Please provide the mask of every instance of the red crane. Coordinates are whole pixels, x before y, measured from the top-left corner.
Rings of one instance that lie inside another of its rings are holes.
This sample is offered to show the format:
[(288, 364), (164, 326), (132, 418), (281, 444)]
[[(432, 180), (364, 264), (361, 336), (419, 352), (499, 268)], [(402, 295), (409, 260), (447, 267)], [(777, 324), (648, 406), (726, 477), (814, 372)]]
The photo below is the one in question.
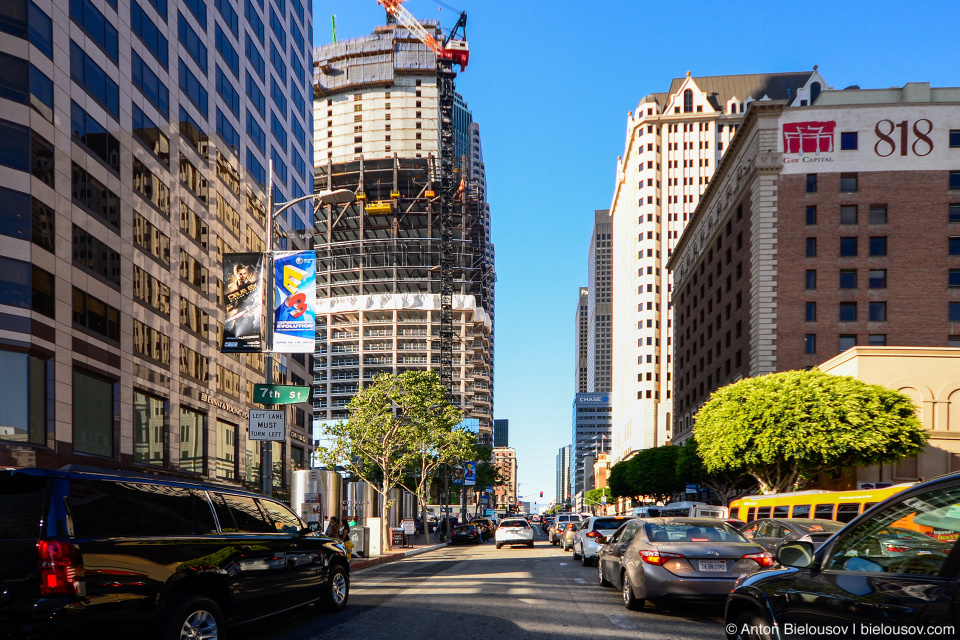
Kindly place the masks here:
[(469, 47), (465, 38), (453, 39), (461, 28), (465, 29), (466, 21), (466, 13), (461, 13), (457, 23), (451, 31), (449, 36), (441, 43), (424, 28), (402, 4), (405, 0), (376, 0), (396, 19), (397, 23), (411, 31), (420, 40), (436, 53), (439, 60), (445, 60), (460, 66), (463, 71), (467, 66), (469, 58)]

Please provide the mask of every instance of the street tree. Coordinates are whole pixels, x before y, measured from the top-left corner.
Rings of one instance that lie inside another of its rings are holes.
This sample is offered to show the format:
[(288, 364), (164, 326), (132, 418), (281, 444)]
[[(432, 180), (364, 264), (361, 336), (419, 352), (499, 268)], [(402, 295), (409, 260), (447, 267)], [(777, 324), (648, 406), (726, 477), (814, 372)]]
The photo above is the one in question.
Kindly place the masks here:
[(637, 494), (633, 492), (631, 483), (628, 480), (628, 475), (630, 464), (630, 460), (623, 460), (612, 465), (608, 474), (608, 486), (613, 497), (618, 498), (634, 498)]
[(834, 376), (814, 371), (791, 371), (744, 379), (717, 390), (698, 413), (694, 435), (707, 473), (745, 473), (754, 477), (765, 494), (797, 489), (819, 474), (838, 473), (846, 468), (895, 462), (921, 453), (928, 438), (916, 416), (916, 407), (906, 395), (878, 385), (870, 385), (851, 377)]
[[(590, 507), (596, 514), (596, 508), (597, 508), (609, 501), (612, 496), (610, 489), (604, 486), (603, 488), (591, 489), (584, 494), (584, 504)], [(602, 499), (604, 498), (608, 499), (605, 501)]]
[(672, 495), (684, 491), (685, 483), (677, 474), (677, 462), (680, 449), (673, 445), (667, 444), (661, 446), (645, 449), (639, 452), (631, 459), (627, 477), (632, 486), (633, 495), (650, 497), (665, 504), (670, 501)]
[(493, 449), (476, 443), (475, 447), (476, 473), (476, 478), (475, 495), (476, 499), (475, 512), (475, 517), (479, 517), (479, 512), (482, 496), (486, 491), (486, 487), (495, 487), (505, 485), (506, 479), (497, 466), (493, 463)]
[(722, 470), (715, 473), (708, 473), (698, 450), (698, 446), (695, 438), (690, 438), (681, 446), (677, 460), (677, 476), (685, 483), (691, 483), (705, 486), (713, 490), (725, 505), (734, 499), (752, 492), (757, 487), (756, 480), (741, 469), (737, 470)]

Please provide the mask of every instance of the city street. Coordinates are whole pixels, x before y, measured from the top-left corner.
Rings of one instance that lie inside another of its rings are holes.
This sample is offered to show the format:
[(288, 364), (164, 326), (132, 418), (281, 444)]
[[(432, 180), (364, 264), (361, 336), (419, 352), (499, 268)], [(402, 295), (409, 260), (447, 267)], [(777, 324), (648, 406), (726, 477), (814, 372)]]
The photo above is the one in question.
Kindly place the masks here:
[(548, 544), (538, 527), (535, 548), (506, 547), (498, 551), (492, 541), (479, 546), (449, 547), (412, 558), (356, 572), (353, 577), (349, 605), (343, 613), (325, 616), (309, 609), (242, 628), (233, 637), (249, 640), (261, 638), (300, 640), (331, 637), (385, 639), (418, 638), (521, 639), (601, 638), (700, 639), (722, 640), (722, 607), (680, 606), (669, 611), (648, 605), (642, 613), (624, 609), (619, 590), (597, 587), (596, 567), (584, 567), (571, 556)]

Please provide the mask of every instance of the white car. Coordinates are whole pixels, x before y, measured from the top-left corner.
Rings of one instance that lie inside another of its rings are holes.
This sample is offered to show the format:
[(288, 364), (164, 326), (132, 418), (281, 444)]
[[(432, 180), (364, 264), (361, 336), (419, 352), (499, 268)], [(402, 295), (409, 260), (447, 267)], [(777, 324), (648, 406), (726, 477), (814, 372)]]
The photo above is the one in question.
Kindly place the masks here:
[(528, 522), (522, 518), (511, 518), (500, 521), (495, 533), (496, 548), (499, 549), (504, 545), (524, 545), (530, 548), (534, 547), (534, 533), (532, 528)]
[(588, 566), (598, 559), (600, 548), (605, 544), (605, 539), (614, 533), (623, 524), (632, 518), (628, 516), (597, 516), (588, 518), (576, 533), (573, 542), (573, 560), (581, 559), (583, 566)]

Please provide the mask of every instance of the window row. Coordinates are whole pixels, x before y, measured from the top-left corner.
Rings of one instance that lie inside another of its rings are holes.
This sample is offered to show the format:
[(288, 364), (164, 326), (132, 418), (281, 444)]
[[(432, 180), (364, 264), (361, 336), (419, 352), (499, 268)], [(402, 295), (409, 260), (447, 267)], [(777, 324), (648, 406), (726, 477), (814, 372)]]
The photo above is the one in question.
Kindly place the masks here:
[[(866, 304), (868, 311), (868, 315), (867, 320), (871, 322), (887, 322), (887, 302), (883, 301), (871, 301)], [(840, 322), (855, 322), (859, 320), (858, 309), (858, 302), (840, 302), (838, 318)], [(816, 322), (818, 318), (818, 302), (805, 302), (805, 322)]]

